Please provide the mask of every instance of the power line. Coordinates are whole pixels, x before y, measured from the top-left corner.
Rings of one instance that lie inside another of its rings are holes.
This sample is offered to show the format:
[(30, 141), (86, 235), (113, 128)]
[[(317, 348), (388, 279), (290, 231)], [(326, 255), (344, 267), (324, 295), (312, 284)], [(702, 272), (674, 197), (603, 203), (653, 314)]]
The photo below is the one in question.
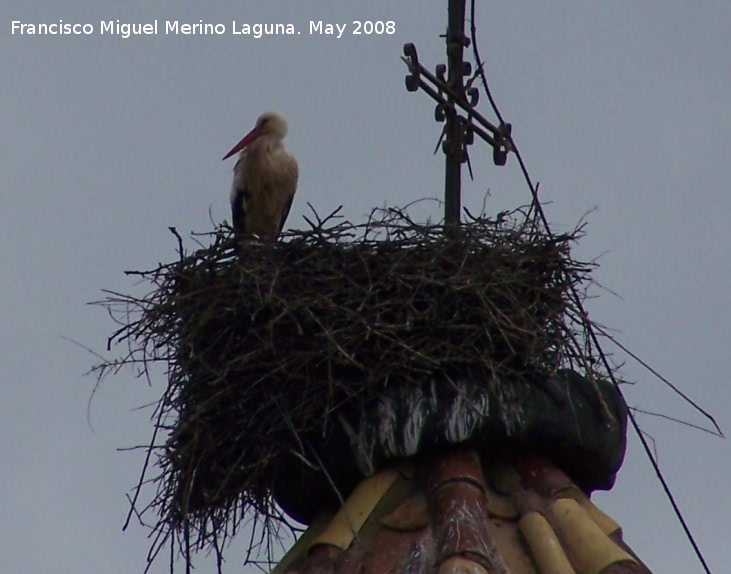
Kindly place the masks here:
[[(637, 422), (633, 412), (627, 407), (628, 416), (661, 485), (698, 559), (702, 565), (706, 574), (712, 574), (695, 539), (653, 454), (648, 443)], [(592, 342), (601, 361), (618, 393), (626, 406), (627, 403), (590, 320), (575, 286), (570, 284), (571, 293), (580, 315), (581, 321)], [(484, 66), (478, 51), (475, 17), (475, 0), (471, 0), (471, 23), (470, 30), (473, 53), (484, 88), (496, 116), (504, 124), (502, 116), (492, 95), (484, 71)], [(518, 160), (526, 182), (532, 194), (532, 207), (538, 215), (548, 235), (553, 236), (546, 216), (538, 197), (537, 189), (532, 182), (531, 178), (520, 152), (511, 135), (509, 135), (512, 150)]]

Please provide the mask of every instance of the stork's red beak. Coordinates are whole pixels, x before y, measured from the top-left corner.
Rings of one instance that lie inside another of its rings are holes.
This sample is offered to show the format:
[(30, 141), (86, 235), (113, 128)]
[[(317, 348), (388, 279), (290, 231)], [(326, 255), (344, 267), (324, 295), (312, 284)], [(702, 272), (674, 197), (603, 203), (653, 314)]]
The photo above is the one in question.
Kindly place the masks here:
[(259, 128), (255, 127), (226, 154), (222, 159), (225, 160), (243, 149), (250, 144), (260, 136), (261, 132)]

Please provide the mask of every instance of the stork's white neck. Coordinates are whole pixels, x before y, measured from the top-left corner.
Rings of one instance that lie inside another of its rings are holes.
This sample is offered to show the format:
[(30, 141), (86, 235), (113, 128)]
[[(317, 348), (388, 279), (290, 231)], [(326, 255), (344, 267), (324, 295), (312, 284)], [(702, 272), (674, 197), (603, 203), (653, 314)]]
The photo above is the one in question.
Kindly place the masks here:
[(261, 153), (270, 153), (285, 149), (282, 138), (275, 134), (265, 134), (261, 136), (249, 147), (252, 154)]

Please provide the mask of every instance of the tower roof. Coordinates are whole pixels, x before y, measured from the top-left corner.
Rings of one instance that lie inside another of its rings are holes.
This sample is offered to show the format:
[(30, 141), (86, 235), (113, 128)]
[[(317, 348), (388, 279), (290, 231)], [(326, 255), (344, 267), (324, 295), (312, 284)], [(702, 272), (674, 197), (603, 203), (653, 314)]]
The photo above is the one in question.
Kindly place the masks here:
[(452, 447), (437, 455), (384, 470), (361, 482), (337, 513), (323, 511), (272, 573), (299, 572), (339, 572), (475, 574), (650, 574), (649, 570), (624, 542), (620, 526), (592, 503), (585, 493), (565, 474), (548, 460), (541, 457)]

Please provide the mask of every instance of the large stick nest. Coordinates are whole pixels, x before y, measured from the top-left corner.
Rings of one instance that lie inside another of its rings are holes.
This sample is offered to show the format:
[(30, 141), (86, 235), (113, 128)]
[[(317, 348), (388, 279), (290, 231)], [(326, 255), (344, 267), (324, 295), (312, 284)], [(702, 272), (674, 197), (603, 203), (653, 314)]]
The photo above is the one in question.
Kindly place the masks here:
[[(113, 292), (102, 303), (122, 325), (109, 341), (128, 345), (123, 358), (98, 366), (101, 374), (125, 364), (140, 364), (145, 373), (153, 360), (166, 363), (168, 385), (155, 413), (156, 430), (148, 453), (157, 453), (156, 493), (148, 506), (135, 512), (157, 511), (157, 542), (161, 544), (183, 525), (194, 528), (200, 545), (214, 544), (234, 530), (248, 511), (272, 517), (271, 486), (283, 477), (285, 457), (305, 456), (301, 437), (326, 434), (336, 412), (345, 405), (373, 396), (387, 386), (415, 384), (446, 374), (468, 374), (487, 380), (496, 374), (553, 373), (564, 366), (594, 376), (576, 295), (587, 285), (592, 264), (573, 261), (569, 247), (582, 230), (557, 237), (544, 232), (521, 211), (499, 215), (498, 219), (475, 218), (450, 235), (441, 225), (418, 225), (401, 209), (375, 210), (365, 224), (353, 225), (334, 215), (311, 222), (311, 230), (286, 233), (282, 241), (266, 244), (253, 239), (237, 244), (227, 226), (209, 234), (211, 243), (188, 255), (179, 236), (179, 260), (145, 272), (131, 272), (152, 284), (153, 290), (142, 299)], [(160, 433), (168, 435), (164, 444), (157, 444)], [(140, 485), (151, 481), (143, 475)]]

